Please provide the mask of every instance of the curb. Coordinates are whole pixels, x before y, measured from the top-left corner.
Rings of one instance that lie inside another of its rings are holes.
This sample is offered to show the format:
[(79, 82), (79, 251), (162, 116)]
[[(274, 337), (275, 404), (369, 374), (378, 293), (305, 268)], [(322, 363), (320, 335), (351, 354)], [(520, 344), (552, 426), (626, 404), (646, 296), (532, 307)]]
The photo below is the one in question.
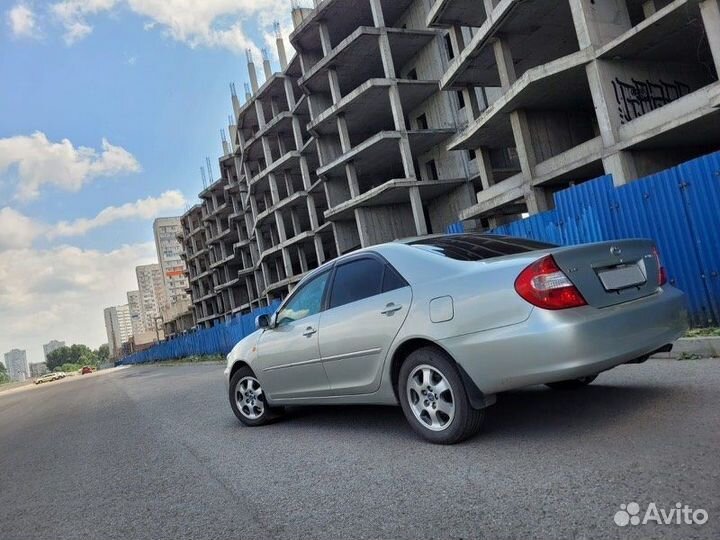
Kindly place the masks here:
[(695, 356), (706, 358), (720, 357), (720, 337), (710, 336), (706, 337), (681, 338), (676, 341), (671, 352), (667, 353), (659, 353), (651, 357), (657, 359), (681, 359), (682, 357)]

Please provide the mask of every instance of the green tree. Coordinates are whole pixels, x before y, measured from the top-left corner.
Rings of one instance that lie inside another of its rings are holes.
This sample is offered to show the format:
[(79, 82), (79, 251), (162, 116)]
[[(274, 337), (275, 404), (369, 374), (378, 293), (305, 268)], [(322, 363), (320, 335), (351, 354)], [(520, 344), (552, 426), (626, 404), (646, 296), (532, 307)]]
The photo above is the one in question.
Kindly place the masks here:
[(109, 345), (107, 344), (102, 344), (95, 352), (97, 359), (97, 364), (101, 364), (109, 361), (110, 356)]
[(6, 369), (5, 365), (1, 362), (0, 363), (0, 373), (6, 373)]
[(89, 364), (94, 365), (98, 362), (96, 354), (90, 348), (85, 345), (79, 344), (62, 347), (48, 354), (47, 359), (47, 365), (49, 370), (54, 371), (59, 367), (65, 364), (70, 364), (83, 366)]

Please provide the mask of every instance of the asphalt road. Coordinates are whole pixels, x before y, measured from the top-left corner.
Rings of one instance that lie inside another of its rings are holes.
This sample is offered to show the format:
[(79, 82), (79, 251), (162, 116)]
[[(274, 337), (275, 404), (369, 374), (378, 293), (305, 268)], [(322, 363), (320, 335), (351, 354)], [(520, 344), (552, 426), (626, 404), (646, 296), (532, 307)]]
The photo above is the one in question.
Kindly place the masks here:
[[(469, 442), (452, 447), (433, 446), (420, 441), (407, 426), (399, 407), (295, 408), (282, 423), (256, 429), (240, 427), (230, 410), (224, 394), (221, 365), (141, 367), (0, 395), (0, 539), (120, 539), (411, 538), (580, 537), (595, 538), (720, 537), (720, 360), (684, 361), (652, 361), (640, 366), (624, 366), (600, 376), (593, 385), (580, 391), (556, 392), (538, 387), (502, 395), (489, 413), (483, 433)], [(632, 502), (670, 509), (678, 502), (708, 511), (709, 521), (703, 525), (645, 525), (618, 527), (612, 519), (622, 503)]]

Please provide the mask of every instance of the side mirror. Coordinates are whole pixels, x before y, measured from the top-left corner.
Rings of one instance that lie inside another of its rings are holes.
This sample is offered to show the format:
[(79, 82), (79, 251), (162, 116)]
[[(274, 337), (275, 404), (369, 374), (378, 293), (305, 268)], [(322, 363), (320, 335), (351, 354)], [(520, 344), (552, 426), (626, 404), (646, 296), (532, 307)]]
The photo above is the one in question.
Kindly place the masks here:
[(259, 329), (263, 329), (270, 328), (271, 324), (271, 319), (269, 315), (265, 314), (256, 317), (256, 328)]

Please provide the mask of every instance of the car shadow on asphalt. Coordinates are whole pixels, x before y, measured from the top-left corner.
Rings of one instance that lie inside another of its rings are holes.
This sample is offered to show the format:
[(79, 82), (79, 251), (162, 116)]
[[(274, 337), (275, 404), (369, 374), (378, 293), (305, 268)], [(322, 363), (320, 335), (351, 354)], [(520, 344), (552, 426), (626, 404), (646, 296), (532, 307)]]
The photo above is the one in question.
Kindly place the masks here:
[[(555, 391), (541, 387), (533, 387), (500, 394), (496, 405), (488, 408), (485, 422), (479, 436), (473, 439), (479, 441), (521, 436), (537, 438), (575, 436), (580, 432), (589, 433), (617, 423), (633, 415), (645, 416), (661, 402), (670, 402), (672, 398), (672, 389), (643, 386), (616, 386), (597, 384), (580, 389), (561, 391)], [(288, 408), (285, 417), (273, 426), (278, 430), (301, 431), (310, 427), (315, 430), (327, 429), (328, 434), (346, 430), (354, 433), (363, 432), (368, 436), (405, 437), (412, 433), (399, 407), (377, 406), (308, 406)]]

